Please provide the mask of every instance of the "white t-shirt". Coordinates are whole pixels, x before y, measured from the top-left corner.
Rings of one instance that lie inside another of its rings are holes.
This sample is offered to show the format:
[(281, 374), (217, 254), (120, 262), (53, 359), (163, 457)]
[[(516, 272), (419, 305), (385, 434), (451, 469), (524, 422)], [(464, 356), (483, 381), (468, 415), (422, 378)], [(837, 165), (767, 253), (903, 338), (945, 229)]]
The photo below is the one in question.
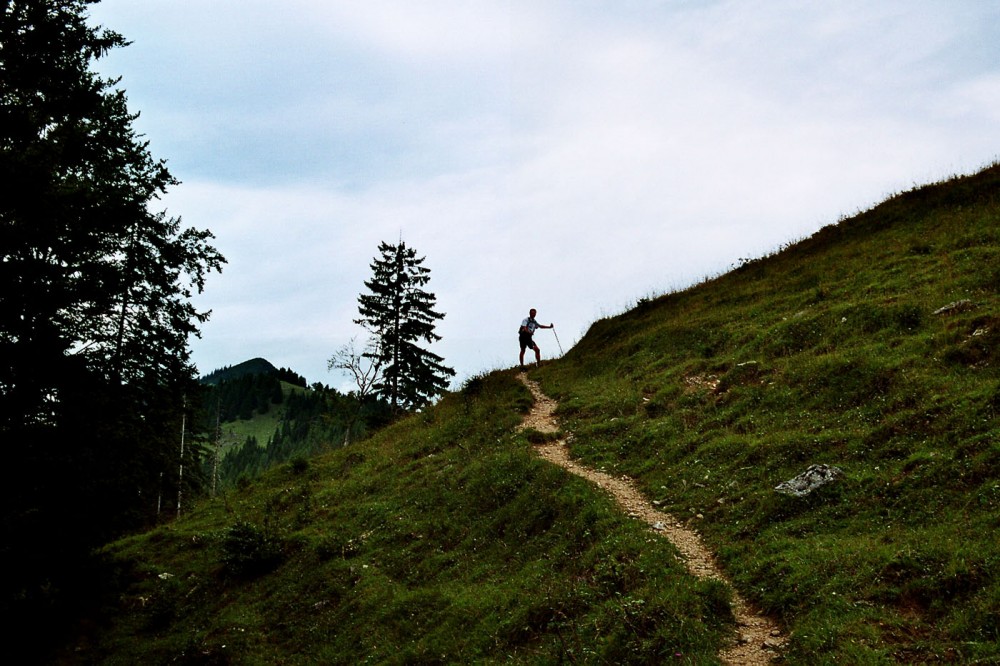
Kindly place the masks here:
[(529, 317), (524, 319), (521, 324), (521, 328), (526, 328), (530, 334), (533, 334), (540, 326), (537, 321), (533, 318)]

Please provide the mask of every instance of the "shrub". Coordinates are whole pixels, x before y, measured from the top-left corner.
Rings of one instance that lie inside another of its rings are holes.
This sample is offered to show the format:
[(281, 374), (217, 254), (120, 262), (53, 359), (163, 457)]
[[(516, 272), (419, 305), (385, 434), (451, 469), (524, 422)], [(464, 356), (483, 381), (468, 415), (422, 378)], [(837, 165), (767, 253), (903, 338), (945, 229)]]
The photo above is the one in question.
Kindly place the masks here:
[(228, 528), (223, 539), (223, 563), (231, 574), (242, 577), (250, 577), (269, 572), (276, 568), (283, 558), (282, 544), (280, 539), (251, 523), (245, 521), (241, 521)]
[(476, 397), (482, 394), (486, 384), (486, 379), (485, 375), (481, 373), (470, 377), (464, 382), (461, 391), (467, 397)]
[(297, 456), (290, 461), (291, 470), (295, 475), (300, 475), (306, 472), (309, 468), (310, 464), (308, 459), (302, 456)]

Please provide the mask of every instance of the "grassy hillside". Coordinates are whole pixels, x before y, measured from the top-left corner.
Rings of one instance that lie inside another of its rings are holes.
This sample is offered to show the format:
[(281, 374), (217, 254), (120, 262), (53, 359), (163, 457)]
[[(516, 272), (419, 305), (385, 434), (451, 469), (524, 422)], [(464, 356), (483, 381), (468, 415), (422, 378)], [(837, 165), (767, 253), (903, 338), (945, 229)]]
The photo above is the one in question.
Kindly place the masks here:
[[(533, 373), (559, 404), (574, 455), (596, 467), (633, 476), (664, 508), (699, 529), (743, 594), (780, 620), (790, 633), (786, 664), (994, 663), (1000, 660), (1000, 421), (1000, 312), (1000, 166), (977, 175), (903, 194), (778, 253), (691, 289), (641, 303), (629, 313), (599, 321), (565, 357)], [(107, 546), (105, 555), (118, 583), (89, 639), (74, 646), (76, 657), (106, 663), (686, 663), (714, 663), (720, 644), (733, 630), (726, 588), (687, 576), (672, 546), (621, 514), (600, 491), (534, 457), (527, 436), (515, 429), (531, 398), (509, 371), (475, 379), (434, 407), (347, 448), (272, 470), (244, 491), (207, 502), (179, 521)], [(776, 493), (773, 488), (816, 462), (839, 466), (845, 478), (803, 499)]]
[(263, 414), (255, 412), (251, 419), (237, 419), (221, 423), (222, 439), (222, 450), (223, 456), (234, 448), (242, 446), (251, 436), (262, 446), (266, 446), (279, 427), (285, 416), (287, 400), (292, 393), (308, 393), (310, 389), (295, 385), (282, 381), (280, 386), (286, 402), (276, 405), (272, 404), (268, 411)]
[(288, 464), (265, 475), (245, 492), (205, 503), (184, 519), (109, 546), (105, 553), (123, 588), (112, 597), (101, 635), (75, 654), (104, 663), (224, 663), (257, 664), (460, 663), (479, 660), (553, 664), (568, 655), (579, 661), (655, 661), (666, 655), (711, 662), (724, 633), (731, 628), (727, 591), (719, 583), (695, 581), (686, 575), (671, 546), (620, 514), (607, 496), (535, 457), (525, 435), (514, 430), (532, 398), (510, 372), (471, 380), (462, 393), (446, 397), (436, 408), (382, 431), (372, 439), (311, 460)]
[[(694, 289), (650, 301), (621, 316), (597, 322), (564, 360), (541, 371), (542, 387), (561, 400), (562, 425), (574, 433), (572, 453), (590, 463), (632, 475), (672, 512), (695, 521), (743, 592), (785, 623), (792, 633), (790, 663), (871, 663), (1000, 660), (1000, 420), (1000, 167), (979, 174), (904, 194), (766, 259), (756, 261)], [(843, 469), (847, 479), (800, 500), (773, 492), (774, 487), (818, 462)]]

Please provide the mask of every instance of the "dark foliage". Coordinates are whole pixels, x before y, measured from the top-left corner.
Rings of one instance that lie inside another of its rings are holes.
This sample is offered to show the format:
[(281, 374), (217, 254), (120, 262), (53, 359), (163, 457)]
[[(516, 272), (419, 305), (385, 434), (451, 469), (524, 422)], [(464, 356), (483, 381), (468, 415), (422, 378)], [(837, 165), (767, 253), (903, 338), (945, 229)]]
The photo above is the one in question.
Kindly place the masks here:
[(268, 412), (272, 404), (281, 404), (284, 399), (280, 381), (275, 374), (249, 374), (235, 379), (225, 380), (216, 385), (207, 387), (203, 395), (203, 401), (205, 408), (205, 427), (210, 428), (215, 421), (230, 422), (238, 419), (249, 420), (255, 413), (263, 414)]
[(275, 568), (283, 559), (282, 543), (280, 539), (268, 531), (248, 522), (243, 521), (234, 525), (227, 530), (223, 540), (223, 562), (231, 575), (246, 578), (263, 574)]
[(277, 368), (264, 358), (255, 358), (233, 366), (228, 366), (215, 370), (201, 378), (201, 383), (208, 385), (216, 385), (225, 381), (241, 379), (249, 375), (273, 375), (279, 380), (297, 386), (305, 388), (308, 384), (304, 377), (287, 368)]
[[(6, 4), (0, 15), (0, 207), (0, 434), (11, 475), (0, 494), (0, 608), (16, 622), (6, 626), (13, 637), (45, 616), (48, 623), (72, 587), (90, 549), (110, 536), (152, 521), (164, 492), (176, 497), (184, 407), (197, 391), (186, 342), (208, 315), (195, 310), (189, 298), (203, 287), (207, 273), (220, 268), (224, 260), (210, 244), (210, 232), (183, 228), (180, 221), (149, 209), (174, 181), (163, 162), (154, 160), (133, 127), (124, 92), (90, 72), (91, 61), (126, 43), (121, 35), (87, 26), (85, 0), (40, 0)], [(188, 445), (184, 456), (195, 459), (200, 448)], [(197, 483), (199, 476), (188, 474), (185, 483)]]
[(239, 379), (247, 375), (270, 374), (274, 374), (278, 373), (278, 369), (266, 359), (260, 358), (256, 358), (240, 363), (235, 366), (227, 366), (213, 371), (201, 378), (201, 383), (208, 385), (215, 385), (228, 380)]
[(379, 247), (380, 256), (371, 263), (372, 278), (364, 283), (369, 292), (358, 296), (360, 318), (354, 322), (362, 325), (376, 337), (378, 343), (374, 352), (365, 353), (382, 365), (381, 377), (374, 387), (376, 393), (390, 403), (394, 410), (419, 408), (447, 389), (447, 378), (456, 375), (453, 369), (443, 365), (443, 358), (418, 345), (420, 341), (428, 344), (441, 339), (434, 331), (436, 321), (443, 319), (445, 315), (434, 310), (437, 296), (422, 289), (430, 280), (430, 269), (423, 267), (424, 257), (418, 257), (416, 251), (401, 241), (396, 246), (382, 242)]

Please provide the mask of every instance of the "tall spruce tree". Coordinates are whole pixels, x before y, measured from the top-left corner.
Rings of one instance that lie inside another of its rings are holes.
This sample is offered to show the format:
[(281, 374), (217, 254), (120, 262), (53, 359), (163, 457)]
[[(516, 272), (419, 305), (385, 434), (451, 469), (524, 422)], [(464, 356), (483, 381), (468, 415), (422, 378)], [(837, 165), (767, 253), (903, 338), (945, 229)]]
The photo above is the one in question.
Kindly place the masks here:
[(430, 269), (423, 267), (424, 257), (418, 257), (416, 251), (400, 240), (396, 246), (383, 242), (378, 246), (380, 257), (376, 257), (371, 265), (372, 278), (364, 283), (369, 292), (358, 295), (360, 319), (354, 320), (374, 335), (378, 342), (366, 354), (381, 365), (381, 376), (374, 388), (375, 392), (386, 400), (395, 411), (419, 408), (447, 389), (447, 378), (456, 375), (454, 370), (442, 364), (443, 358), (418, 345), (419, 340), (430, 344), (442, 338), (434, 332), (436, 322), (444, 318), (445, 314), (434, 311), (437, 296), (422, 289), (430, 280)]
[(22, 618), (31, 618), (30, 608), (49, 609), (53, 592), (74, 575), (73, 556), (81, 556), (102, 539), (151, 519), (162, 479), (176, 480), (184, 405), (197, 389), (187, 341), (208, 315), (195, 310), (188, 298), (202, 289), (207, 273), (220, 269), (224, 259), (210, 244), (210, 232), (182, 228), (179, 220), (150, 209), (174, 181), (163, 160), (155, 160), (131, 124), (135, 119), (116, 80), (103, 79), (91, 70), (92, 61), (127, 43), (120, 34), (88, 25), (86, 8), (93, 0), (8, 0), (0, 11), (0, 305), (0, 434), (7, 469), (15, 471), (0, 488), (0, 606)]

